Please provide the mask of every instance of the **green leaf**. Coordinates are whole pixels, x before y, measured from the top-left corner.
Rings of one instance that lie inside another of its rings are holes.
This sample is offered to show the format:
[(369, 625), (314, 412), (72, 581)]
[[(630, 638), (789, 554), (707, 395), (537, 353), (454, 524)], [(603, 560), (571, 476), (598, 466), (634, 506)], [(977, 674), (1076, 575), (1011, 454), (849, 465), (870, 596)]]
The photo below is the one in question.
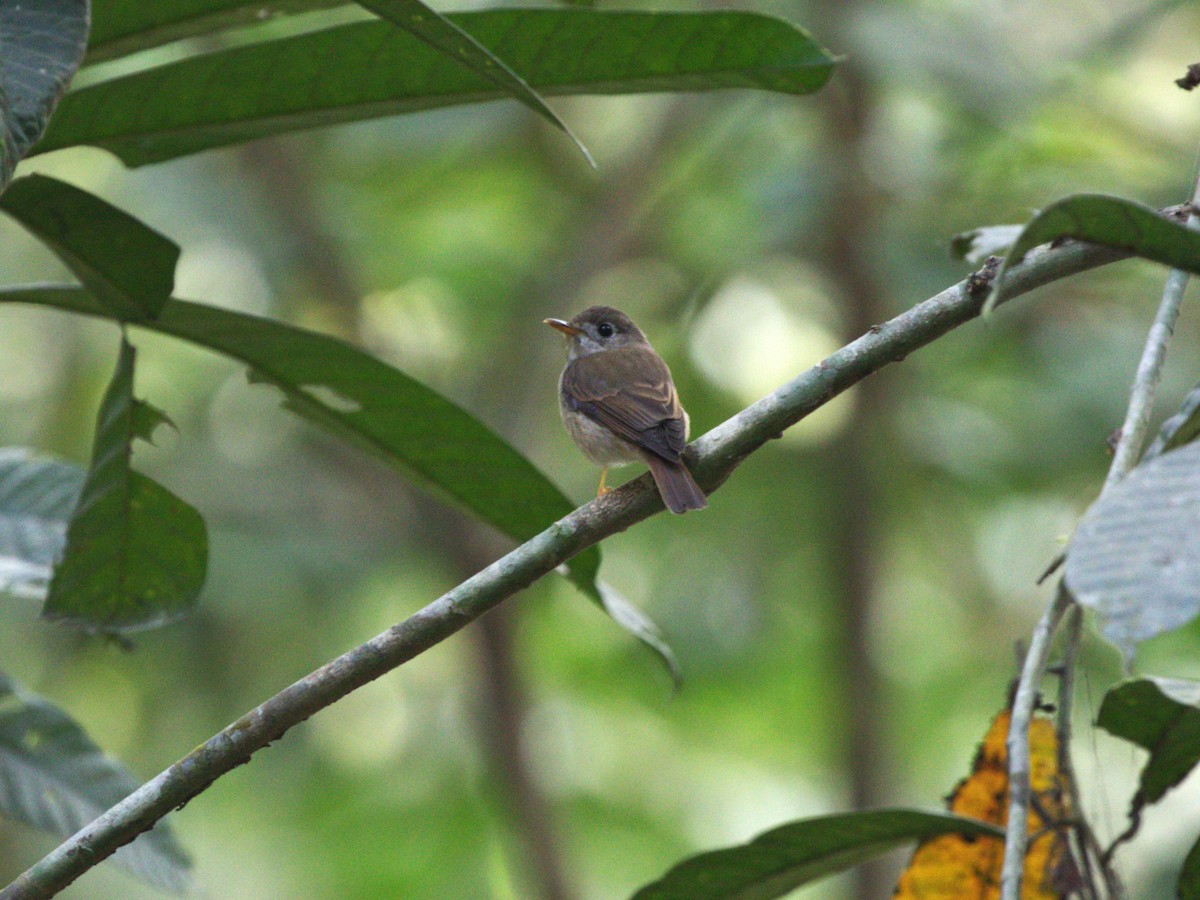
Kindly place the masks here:
[(1178, 882), (1178, 894), (1179, 900), (1200, 900), (1200, 840), (1196, 841), (1185, 858)]
[(81, 61), (86, 46), (89, 9), (87, 0), (0, 0), (0, 152), (0, 193), (7, 186), (17, 163), (41, 136), (58, 101)]
[(765, 832), (746, 844), (696, 855), (676, 865), (659, 880), (638, 890), (632, 900), (762, 900), (783, 896), (795, 888), (878, 856), (906, 843), (952, 833), (974, 836), (990, 836), (1003, 840), (1003, 830), (983, 822), (942, 813), (928, 813), (914, 810), (892, 809), (833, 815), (796, 821)]
[(1116, 686), (1105, 695), (1096, 723), (1109, 732), (1150, 752), (1150, 757), (1141, 773), (1138, 794), (1141, 802), (1153, 803), (1162, 798), (1168, 790), (1179, 784), (1200, 761), (1200, 683), (1173, 679), (1152, 678), (1129, 681)]
[(666, 667), (676, 690), (682, 685), (682, 673), (672, 649), (666, 641), (657, 625), (641, 610), (607, 583), (599, 580), (592, 583), (579, 585), (596, 604), (619, 625), (656, 653)]
[[(115, 0), (104, 5), (94, 28), (88, 60), (94, 62), (186, 37), (259, 22), (275, 16), (340, 5), (330, 0), (297, 0), (281, 3), (246, 3), (242, 0), (179, 0), (149, 4), (141, 1)], [(359, 5), (402, 28), (461, 65), (466, 65), (545, 118), (571, 138), (591, 163), (591, 155), (547, 104), (520, 76), (454, 23), (418, 0), (360, 0)]]
[(1102, 615), (1104, 635), (1131, 657), (1137, 643), (1190, 622), (1200, 611), (1200, 444), (1190, 444), (1137, 466), (1127, 477), (1110, 488), (1088, 511), (1068, 546), (1064, 580), (1077, 601)]
[[(121, 765), (105, 755), (74, 720), (57, 707), (17, 686), (10, 678), (0, 672), (0, 813), (65, 839), (137, 789), (138, 783)], [(112, 856), (113, 862), (154, 887), (181, 894), (190, 888), (189, 861), (168, 826), (161, 822)]]
[(92, 194), (42, 174), (16, 180), (0, 198), (0, 207), (53, 250), (89, 291), (119, 319), (127, 321), (156, 316), (173, 291), (175, 267), (180, 253), (177, 245), (128, 214)]
[(1158, 436), (1142, 457), (1141, 464), (1157, 456), (1192, 442), (1200, 435), (1200, 384), (1189, 392), (1177, 413), (1163, 422)]
[(134, 348), (123, 339), (115, 373), (99, 412), (92, 464), (68, 528), (64, 555), (54, 574), (43, 613), (46, 617), (109, 633), (153, 627), (176, 617), (194, 604), (204, 583), (207, 561), (207, 537), (204, 522), (193, 508), (157, 483), (129, 468), (133, 439), (149, 437), (150, 430), (165, 417), (133, 398)]
[[(371, 21), (203, 55), (85, 87), (66, 96), (37, 152), (84, 144), (105, 147), (131, 167), (290, 131), (504, 97), (504, 92), (491, 82), (387, 23)], [(599, 94), (753, 88), (799, 94), (817, 91), (829, 78), (834, 60), (803, 31), (779, 19), (741, 12), (657, 13), (546, 9), (455, 14), (446, 17), (522, 74), (530, 85), (544, 94)]]
[(1136, 202), (1113, 196), (1094, 194), (1078, 194), (1057, 201), (1038, 214), (1025, 228), (1014, 244), (997, 276), (994, 289), (984, 308), (990, 310), (1002, 295), (1004, 278), (1010, 268), (1020, 262), (1029, 251), (1038, 245), (1066, 238), (1076, 239), (1106, 246), (1200, 275), (1200, 233), (1166, 218), (1157, 210)]
[(103, 0), (94, 12), (92, 31), (87, 53), (87, 62), (92, 63), (117, 57), (185, 38), (211, 34), (225, 29), (259, 23), (283, 15), (347, 5), (347, 0), (264, 0), (258, 3), (234, 0)]
[(526, 82), (504, 62), (456, 24), (418, 0), (357, 0), (360, 5), (408, 32), (430, 46), (482, 76), (541, 116), (569, 137), (583, 154), (588, 163), (595, 168), (595, 163), (587, 149), (566, 124)]
[(62, 550), (69, 518), (76, 505), (84, 479), (84, 471), (77, 466), (44, 457), (35, 457), (30, 451), (20, 448), (1, 448), (0, 453), (0, 590), (20, 597), (40, 600), (45, 598), (53, 567)]

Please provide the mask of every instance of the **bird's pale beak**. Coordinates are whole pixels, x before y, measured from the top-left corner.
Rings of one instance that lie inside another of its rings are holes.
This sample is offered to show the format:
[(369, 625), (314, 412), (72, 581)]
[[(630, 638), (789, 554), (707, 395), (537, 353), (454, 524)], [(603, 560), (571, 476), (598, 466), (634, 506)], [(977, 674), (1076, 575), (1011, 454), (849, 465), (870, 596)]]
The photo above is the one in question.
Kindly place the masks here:
[(584, 333), (583, 330), (575, 326), (564, 320), (552, 318), (548, 318), (544, 320), (545, 324), (571, 337), (579, 336)]

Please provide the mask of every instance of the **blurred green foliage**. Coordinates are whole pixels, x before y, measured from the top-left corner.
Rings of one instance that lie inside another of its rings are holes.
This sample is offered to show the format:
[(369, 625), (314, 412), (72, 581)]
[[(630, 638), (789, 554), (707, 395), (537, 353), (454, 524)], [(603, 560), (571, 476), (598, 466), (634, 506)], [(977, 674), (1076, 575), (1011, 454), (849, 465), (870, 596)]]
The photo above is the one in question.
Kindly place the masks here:
[[(324, 130), (129, 171), (100, 150), (66, 150), (22, 164), (93, 190), (169, 236), (183, 247), (176, 295), (282, 319), (348, 337), (453, 399), (494, 427), (582, 503), (596, 477), (562, 431), (553, 399), (562, 347), (539, 321), (604, 301), (630, 312), (668, 361), (699, 434), (835, 347), (855, 319), (829, 241), (851, 156), (868, 175), (857, 187), (870, 213), (856, 234), (890, 316), (966, 275), (946, 250), (951, 235), (984, 224), (1017, 222), (1066, 193), (1101, 190), (1164, 206), (1190, 194), (1200, 105), (1172, 84), (1194, 55), (1200, 24), (1186, 5), (1061, 3), (758, 4), (807, 28), (847, 60), (823, 95), (802, 99), (747, 93), (553, 101), (600, 163), (592, 172), (560, 134), (512, 101)], [(656, 663), (561, 580), (544, 580), (501, 610), (523, 699), (515, 723), (573, 893), (584, 898), (625, 897), (688, 853), (745, 840), (783, 820), (849, 809), (854, 683), (846, 664), (842, 569), (853, 564), (871, 572), (870, 617), (859, 625), (881, 693), (870, 750), (880, 771), (879, 801), (934, 808), (963, 773), (1014, 672), (1013, 649), (1051, 598), (1033, 583), (1097, 492), (1164, 272), (1148, 263), (1125, 263), (1045, 289), (953, 334), (877, 376), (866, 420), (858, 388), (750, 459), (698, 515), (655, 518), (606, 542), (602, 576), (657, 618), (680, 658), (686, 685), (675, 698)], [(283, 686), (426, 603), (502, 550), (506, 544), (413, 492), (391, 471), (280, 410), (271, 388), (247, 385), (242, 367), (166, 338), (141, 337), (137, 391), (176, 421), (179, 432), (137, 452), (137, 464), (204, 513), (212, 547), (208, 584), (194, 616), (137, 638), (132, 652), (39, 621), (36, 603), (0, 603), (0, 659), (6, 672), (70, 712), (100, 745), (146, 778)], [(213, 897), (526, 898), (538, 893), (491, 733), (489, 677), (477, 625), (301, 726), (172, 817), (205, 892)], [(83, 463), (117, 338), (112, 325), (5, 305), (0, 308), (0, 443), (31, 445)], [(1147, 815), (1142, 836), (1118, 857), (1132, 897), (1164, 897), (1200, 823), (1188, 782)], [(1138, 773), (1126, 748), (1091, 732), (1075, 751), (1085, 804), (1104, 840), (1116, 831)], [(0, 267), (6, 283), (66, 277), (56, 261), (8, 220), (0, 220)], [(1138, 669), (1176, 677), (1200, 676), (1200, 627), (1192, 626), (1142, 647)], [(1121, 661), (1094, 633), (1085, 642), (1079, 718), (1090, 722)], [(1195, 382), (1196, 317), (1186, 308), (1161, 394), (1165, 417)], [(0, 829), (0, 881), (8, 881), (54, 843), (6, 821)], [(63, 897), (155, 897), (117, 872), (94, 870)], [(844, 440), (861, 428), (865, 501), (846, 508)], [(870, 540), (851, 560), (830, 520), (845, 512)], [(810, 887), (804, 897), (849, 897), (846, 879)], [(851, 144), (838, 123), (853, 106), (867, 123)]]

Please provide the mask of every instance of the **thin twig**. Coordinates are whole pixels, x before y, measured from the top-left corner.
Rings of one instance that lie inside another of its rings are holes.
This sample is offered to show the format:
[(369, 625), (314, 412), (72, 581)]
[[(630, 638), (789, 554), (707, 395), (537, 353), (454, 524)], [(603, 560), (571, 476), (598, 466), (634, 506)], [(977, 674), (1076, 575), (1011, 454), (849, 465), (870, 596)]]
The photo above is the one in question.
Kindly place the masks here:
[[(1058, 780), (1063, 798), (1063, 807), (1067, 815), (1076, 822), (1083, 822), (1071, 751), (1074, 677), (1082, 622), (1082, 609), (1076, 604), (1072, 604), (1066, 614), (1064, 630), (1063, 657), (1057, 697), (1056, 729), (1057, 733), (1057, 762)], [(1079, 865), (1086, 892), (1085, 897), (1094, 897), (1092, 865), (1085, 845), (1074, 824), (1067, 834), (1076, 841), (1067, 841), (1068, 852), (1073, 852)]]
[[(661, 500), (648, 474), (576, 510), (399, 624), (317, 669), (233, 723), (72, 836), (0, 892), (0, 900), (47, 899), (194, 796), (294, 726), (349, 693), (429, 649), (586, 548), (662, 510)], [(991, 278), (977, 273), (861, 336), (803, 374), (707, 433), (690, 447), (688, 459), (699, 484), (711, 493), (754, 451), (816, 409), (867, 376), (978, 316)], [(1119, 251), (1078, 243), (1034, 252), (1008, 275), (1005, 298), (1012, 298), (1053, 281), (1129, 256)], [(0, 302), (48, 303), (35, 289), (0, 290)]]
[(1030, 803), (1030, 761), (1029, 732), (1039, 683), (1046, 664), (1051, 638), (1059, 622), (1072, 601), (1061, 583), (1054, 601), (1035, 626), (1013, 702), (1007, 746), (1009, 769), (1009, 808), (1006, 828), (1005, 853), (1001, 876), (1001, 900), (1020, 900), (1022, 879), (1027, 841), (1027, 820)]
[[(1173, 268), (1168, 274), (1158, 310), (1147, 336), (1131, 390), (1129, 403), (1102, 494), (1123, 478), (1137, 463), (1143, 448), (1155, 397), (1165, 359), (1167, 347), (1173, 333), (1189, 278), (1188, 272)], [(1200, 179), (1198, 179), (1192, 195), (1191, 211), (1186, 222), (1187, 227), (1196, 228), (1200, 220), (1195, 210), (1200, 201)]]

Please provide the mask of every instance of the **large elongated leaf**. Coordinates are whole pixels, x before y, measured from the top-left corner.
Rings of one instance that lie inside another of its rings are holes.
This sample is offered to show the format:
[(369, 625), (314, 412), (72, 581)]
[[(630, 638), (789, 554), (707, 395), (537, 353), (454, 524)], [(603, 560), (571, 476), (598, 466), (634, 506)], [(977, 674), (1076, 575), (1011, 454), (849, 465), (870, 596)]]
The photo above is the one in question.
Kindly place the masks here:
[(1088, 511), (1068, 546), (1065, 573), (1066, 585), (1079, 602), (1101, 613), (1104, 635), (1131, 657), (1137, 643), (1190, 622), (1200, 611), (1200, 444), (1193, 443), (1155, 458), (1135, 468), (1130, 475), (1107, 491)]
[(44, 610), (44, 616), (107, 632), (153, 627), (179, 615), (195, 602), (203, 585), (207, 563), (207, 534), (198, 512), (157, 483), (129, 468), (134, 438), (149, 440), (153, 429), (165, 419), (161, 413), (133, 398), (134, 349), (123, 339), (117, 367), (99, 412), (92, 463), (67, 531), (66, 550), (55, 571)]
[[(247, 363), (256, 377), (282, 389), (294, 410), (381, 456), (430, 488), (515, 539), (526, 540), (575, 507), (535, 466), (482, 423), (428, 387), (341, 340), (254, 316), (175, 299), (167, 303), (158, 319), (138, 326), (182, 338)], [(0, 302), (27, 302), (110, 319), (112, 315), (82, 291), (66, 289), (0, 289)], [(573, 577), (585, 584), (594, 580), (600, 554), (591, 550), (573, 559)]]
[(79, 65), (86, 45), (89, 15), (88, 0), (0, 0), (0, 193), (7, 186), (17, 163), (42, 134), (56, 104)]
[[(83, 88), (65, 97), (38, 152), (80, 144), (102, 146), (134, 166), (289, 131), (503, 97), (505, 93), (493, 83), (387, 23), (371, 21), (205, 55)], [(528, 83), (543, 94), (619, 94), (658, 91), (702, 91), (726, 88), (755, 88), (797, 94), (815, 91), (830, 77), (833, 61), (805, 32), (779, 19), (741, 12), (655, 13), (541, 9), (456, 14), (446, 17), (523, 75)]]
[[(65, 839), (136, 789), (139, 783), (118, 763), (103, 754), (79, 725), (60, 709), (19, 687), (4, 674), (0, 672), (0, 813)], [(161, 889), (182, 894), (189, 886), (189, 861), (166, 824), (161, 822), (115, 854), (113, 861), (138, 877)]]
[(100, 0), (94, 12), (94, 20), (87, 55), (87, 63), (105, 60), (185, 38), (198, 36), (233, 27), (257, 23), (281, 15), (346, 5), (350, 0), (265, 0), (255, 3), (243, 0), (115, 0)]
[[(257, 22), (275, 16), (335, 5), (326, 0), (308, 0), (270, 4), (249, 4), (241, 0), (187, 0), (171, 3), (129, 3), (118, 1), (101, 6), (105, 13), (98, 22), (88, 60), (94, 61), (195, 34), (208, 34), (223, 28)], [(359, 5), (405, 30), (456, 62), (473, 70), (548, 120), (573, 139), (590, 161), (590, 156), (564, 123), (535, 91), (502, 60), (492, 54), (469, 34), (420, 0), (360, 0)]]
[(34, 175), (16, 180), (0, 198), (0, 209), (12, 216), (53, 250), (91, 293), (120, 320), (134, 320), (156, 316), (173, 291), (175, 266), (180, 252), (176, 244), (128, 214), (89, 193), (71, 185), (46, 176)]
[(1127, 199), (1100, 194), (1078, 194), (1059, 200), (1040, 212), (1024, 229), (1013, 245), (997, 277), (994, 291), (988, 301), (989, 309), (1002, 293), (1004, 277), (1010, 267), (1019, 263), (1030, 250), (1039, 245), (1064, 238), (1072, 238), (1110, 247), (1200, 275), (1200, 233), (1169, 220), (1155, 209)]
[(1, 448), (0, 453), (0, 591), (31, 599), (44, 599), (51, 575), (53, 565), (61, 553), (70, 516), (76, 505), (84, 478), (84, 471), (77, 466), (46, 458), (38, 458), (23, 448)]
[(1188, 775), (1200, 760), (1200, 683), (1175, 679), (1149, 678), (1124, 682), (1105, 694), (1096, 723), (1109, 732), (1150, 752), (1150, 757), (1140, 776), (1137, 804), (1156, 802)]
[(766, 900), (779, 897), (804, 884), (848, 868), (911, 842), (950, 833), (1003, 839), (1003, 830), (986, 823), (949, 814), (897, 809), (824, 816), (796, 821), (765, 832), (746, 844), (696, 855), (678, 864), (657, 881), (638, 890), (632, 900)]

